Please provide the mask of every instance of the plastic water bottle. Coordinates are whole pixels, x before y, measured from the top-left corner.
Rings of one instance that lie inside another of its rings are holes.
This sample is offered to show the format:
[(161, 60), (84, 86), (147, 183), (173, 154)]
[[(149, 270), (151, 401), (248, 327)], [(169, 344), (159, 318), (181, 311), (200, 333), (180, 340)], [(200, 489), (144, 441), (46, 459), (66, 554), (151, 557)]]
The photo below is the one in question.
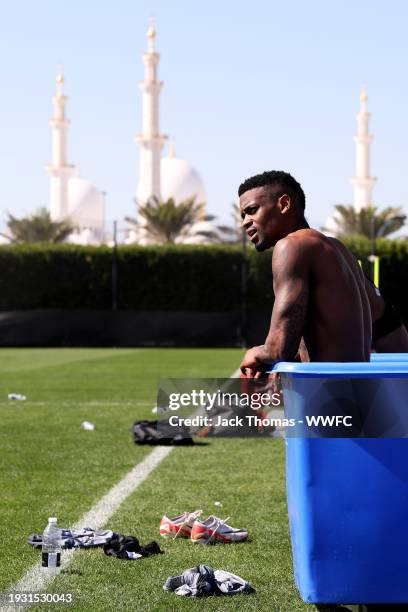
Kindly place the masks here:
[(49, 517), (47, 525), (43, 533), (42, 548), (42, 567), (51, 568), (56, 568), (60, 566), (61, 549), (60, 536), (60, 531), (57, 526), (57, 518), (53, 517)]

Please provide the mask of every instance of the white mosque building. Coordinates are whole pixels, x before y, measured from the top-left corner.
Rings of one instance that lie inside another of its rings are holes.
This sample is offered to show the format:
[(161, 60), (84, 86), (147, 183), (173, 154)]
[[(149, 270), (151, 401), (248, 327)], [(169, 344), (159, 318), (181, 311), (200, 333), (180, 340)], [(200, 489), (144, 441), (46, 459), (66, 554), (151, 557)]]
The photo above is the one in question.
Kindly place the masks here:
[[(139, 146), (139, 180), (136, 200), (138, 205), (143, 205), (152, 197), (162, 201), (174, 198), (176, 205), (186, 199), (194, 196), (197, 203), (206, 203), (206, 194), (204, 185), (198, 173), (191, 167), (187, 161), (176, 156), (174, 144), (170, 144), (167, 156), (162, 156), (162, 151), (168, 139), (166, 135), (160, 133), (159, 95), (164, 83), (158, 80), (158, 66), (160, 57), (155, 48), (156, 32), (152, 23), (147, 31), (148, 47), (147, 52), (143, 54), (144, 70), (144, 78), (140, 83), (140, 88), (142, 92), (142, 132), (136, 135), (135, 140)], [(147, 239), (144, 233), (144, 221), (140, 217), (138, 243), (146, 243)], [(208, 231), (212, 229), (212, 224), (201, 220), (194, 228)], [(202, 238), (196, 236), (189, 239), (188, 242), (201, 242)], [(137, 237), (136, 233), (130, 236), (130, 240)]]
[[(369, 122), (371, 115), (367, 109), (367, 104), (368, 98), (365, 86), (362, 86), (360, 97), (360, 109), (356, 116), (357, 122), (357, 133), (354, 139), (356, 144), (356, 171), (355, 176), (350, 179), (353, 189), (353, 204), (356, 211), (373, 206), (373, 198), (372, 194), (375, 183), (377, 179), (370, 175), (370, 145), (373, 139), (373, 135), (369, 131)], [(338, 227), (336, 212), (327, 221), (325, 227), (326, 232), (330, 235), (337, 233)]]
[[(194, 195), (197, 203), (206, 203), (206, 192), (200, 176), (187, 161), (176, 156), (174, 144), (169, 145), (167, 155), (161, 155), (169, 137), (160, 132), (159, 96), (164, 83), (158, 80), (158, 68), (160, 57), (155, 48), (156, 34), (155, 28), (152, 23), (147, 31), (148, 50), (143, 54), (144, 78), (139, 84), (142, 94), (142, 132), (134, 136), (139, 148), (139, 179), (136, 195), (137, 206), (144, 204), (152, 197), (165, 201), (172, 197), (177, 204)], [(50, 123), (52, 134), (52, 162), (47, 166), (50, 194), (49, 204), (51, 218), (56, 221), (69, 219), (75, 229), (68, 238), (68, 242), (80, 244), (101, 244), (105, 239), (105, 194), (81, 176), (78, 167), (67, 163), (67, 139), (70, 122), (65, 115), (67, 96), (63, 93), (64, 77), (61, 71), (56, 78), (57, 85), (56, 92), (52, 99), (54, 110)], [(360, 96), (360, 109), (357, 115), (356, 154), (356, 171), (351, 180), (354, 192), (354, 207), (358, 210), (372, 206), (372, 192), (377, 178), (370, 176), (370, 145), (373, 137), (369, 132), (370, 114), (367, 110), (367, 93), (363, 86)], [(144, 220), (139, 217), (137, 228), (128, 227), (125, 242), (144, 244), (149, 242), (145, 232)], [(338, 226), (335, 213), (326, 223), (325, 231), (330, 235), (336, 234)], [(196, 224), (195, 230), (213, 231), (212, 224), (203, 220)], [(200, 236), (194, 236), (187, 241), (198, 243), (206, 240)], [(1, 243), (13, 240), (3, 235), (0, 239)]]
[[(135, 137), (140, 152), (139, 177), (136, 201), (138, 205), (146, 203), (152, 196), (164, 201), (173, 198), (176, 204), (194, 195), (197, 203), (206, 203), (206, 195), (203, 183), (197, 172), (183, 159), (176, 156), (174, 144), (170, 144), (167, 156), (162, 156), (162, 151), (167, 141), (167, 136), (160, 133), (159, 122), (159, 98), (163, 83), (158, 80), (158, 67), (160, 56), (155, 49), (156, 32), (152, 23), (147, 31), (148, 49), (143, 58), (145, 71), (144, 78), (140, 83), (142, 94), (142, 132)], [(83, 244), (99, 244), (104, 240), (105, 218), (105, 194), (80, 175), (79, 168), (68, 163), (67, 158), (67, 138), (70, 122), (65, 115), (66, 96), (63, 91), (64, 78), (61, 72), (57, 77), (57, 91), (53, 98), (54, 113), (50, 123), (52, 131), (52, 162), (47, 167), (50, 180), (50, 217), (56, 221), (69, 219), (76, 230), (68, 237), (68, 242)], [(139, 219), (138, 230), (130, 229), (127, 234), (126, 243), (137, 242), (145, 245), (148, 241), (145, 235), (143, 220)], [(210, 224), (204, 221), (196, 224), (196, 229), (210, 230)], [(193, 237), (189, 242), (201, 242), (203, 238)]]
[(356, 147), (356, 174), (351, 180), (354, 192), (354, 207), (359, 211), (364, 208), (373, 206), (372, 191), (377, 178), (370, 176), (370, 145), (374, 136), (369, 133), (369, 120), (371, 115), (367, 110), (367, 103), (368, 97), (364, 86), (363, 85), (360, 96), (360, 110), (357, 116), (357, 133), (355, 137)]
[(99, 244), (104, 240), (105, 212), (105, 194), (81, 176), (78, 167), (67, 163), (67, 135), (70, 122), (65, 115), (65, 107), (68, 97), (63, 93), (64, 75), (60, 73), (56, 77), (57, 89), (53, 99), (54, 112), (50, 122), (52, 133), (52, 161), (47, 167), (50, 182), (49, 186), (50, 200), (49, 198), (50, 214), (52, 220), (57, 221), (68, 219), (75, 229), (68, 238), (68, 242), (80, 244)]

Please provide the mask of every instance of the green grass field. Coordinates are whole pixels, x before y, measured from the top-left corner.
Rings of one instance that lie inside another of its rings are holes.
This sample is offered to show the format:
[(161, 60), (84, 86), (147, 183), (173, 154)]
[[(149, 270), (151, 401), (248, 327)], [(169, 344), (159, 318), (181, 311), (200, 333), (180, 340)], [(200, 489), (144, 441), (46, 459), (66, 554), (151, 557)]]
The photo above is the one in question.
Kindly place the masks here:
[[(76, 595), (75, 610), (232, 610), (237, 606), (247, 610), (292, 612), (316, 609), (301, 602), (293, 581), (285, 492), (283, 440), (274, 439), (213, 439), (193, 447), (176, 448), (134, 493), (128, 497), (105, 527), (137, 536), (142, 543), (156, 539), (166, 554), (136, 561), (125, 561), (105, 556), (102, 550), (81, 550), (47, 590), (56, 593), (72, 592)], [(40, 554), (25, 542), (31, 532), (41, 533), (49, 516), (56, 515), (61, 527), (70, 527), (137, 463), (152, 450), (132, 444), (131, 423), (138, 418), (153, 418), (157, 380), (161, 377), (229, 377), (236, 368), (241, 354), (239, 350), (135, 349), (46, 349), (42, 350), (4, 349), (0, 351), (0, 401), (1, 421), (0, 590), (4, 591), (23, 576), (26, 571), (39, 560)], [(231, 525), (248, 528), (250, 536), (248, 543), (234, 545), (199, 546), (187, 540), (162, 540), (157, 531), (163, 513), (173, 515), (198, 509), (224, 517), (231, 516)], [(199, 562), (231, 571), (251, 581), (257, 593), (249, 595), (192, 600), (164, 592), (162, 586), (169, 575), (176, 575)], [(26, 394), (27, 402), (8, 401), (7, 394), (12, 392)], [(94, 422), (96, 431), (84, 431), (80, 425), (85, 419)], [(223, 508), (214, 507), (215, 500), (222, 501)]]

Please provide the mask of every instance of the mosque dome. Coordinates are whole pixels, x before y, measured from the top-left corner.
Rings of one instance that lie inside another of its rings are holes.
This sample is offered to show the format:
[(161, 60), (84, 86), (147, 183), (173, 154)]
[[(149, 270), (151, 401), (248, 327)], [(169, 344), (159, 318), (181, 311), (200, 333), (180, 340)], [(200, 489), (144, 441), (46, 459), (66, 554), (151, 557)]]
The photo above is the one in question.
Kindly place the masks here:
[(335, 237), (339, 235), (340, 225), (340, 217), (339, 212), (335, 211), (332, 216), (327, 219), (324, 227), (321, 232), (330, 237)]
[(67, 239), (67, 243), (82, 245), (96, 245), (100, 244), (100, 238), (92, 229), (88, 228), (83, 228), (85, 229), (80, 229), (76, 230), (69, 235)]
[(186, 161), (175, 156), (171, 151), (169, 155), (161, 159), (161, 194), (163, 202), (173, 197), (177, 204), (184, 200), (193, 196), (196, 196), (195, 202), (200, 203), (206, 203), (206, 195), (204, 185), (199, 175)]
[[(13, 241), (11, 237), (7, 237), (7, 235), (2, 233), (0, 235), (0, 245), (7, 245), (12, 244)], [(7, 229), (6, 231), (8, 231)]]
[(69, 216), (74, 224), (78, 225), (82, 228), (87, 227), (102, 230), (104, 223), (104, 196), (95, 186), (85, 179), (78, 175), (69, 178), (68, 187)]
[(207, 235), (199, 233), (202, 232), (209, 234), (214, 233), (215, 229), (214, 223), (211, 221), (203, 221), (205, 220), (196, 222), (192, 227), (190, 235), (178, 241), (187, 244), (208, 244), (209, 242)]

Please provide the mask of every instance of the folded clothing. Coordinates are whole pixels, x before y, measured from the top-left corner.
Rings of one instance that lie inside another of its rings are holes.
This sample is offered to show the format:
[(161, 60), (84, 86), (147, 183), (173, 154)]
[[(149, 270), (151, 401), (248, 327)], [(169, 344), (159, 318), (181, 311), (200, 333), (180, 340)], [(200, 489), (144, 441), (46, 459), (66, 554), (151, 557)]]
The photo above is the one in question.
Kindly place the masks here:
[(169, 577), (162, 588), (166, 591), (173, 591), (176, 595), (196, 597), (210, 595), (231, 595), (245, 593), (250, 593), (255, 591), (251, 584), (240, 577), (224, 570), (215, 570), (209, 566), (203, 565), (198, 565), (183, 572), (180, 576)]
[(144, 546), (141, 546), (137, 538), (133, 536), (125, 536), (114, 532), (113, 536), (108, 543), (104, 545), (104, 553), (108, 556), (113, 556), (122, 559), (136, 559), (150, 556), (154, 554), (163, 554), (157, 542), (153, 541)]
[[(161, 554), (162, 552), (155, 541), (149, 543), (142, 547), (137, 538), (133, 536), (126, 536), (116, 533), (111, 530), (98, 530), (96, 531), (91, 528), (83, 528), (79, 530), (61, 529), (60, 541), (62, 549), (83, 548), (92, 548), (103, 547), (105, 555), (112, 556), (123, 559), (137, 559), (155, 554)], [(31, 534), (28, 539), (28, 543), (37, 549), (42, 548), (42, 535), (35, 534)]]
[[(94, 548), (103, 546), (112, 539), (114, 532), (110, 530), (96, 530), (86, 527), (79, 530), (65, 529), (60, 530), (61, 549), (84, 548)], [(42, 535), (36, 534), (31, 534), (28, 539), (28, 543), (35, 548), (42, 548)]]

